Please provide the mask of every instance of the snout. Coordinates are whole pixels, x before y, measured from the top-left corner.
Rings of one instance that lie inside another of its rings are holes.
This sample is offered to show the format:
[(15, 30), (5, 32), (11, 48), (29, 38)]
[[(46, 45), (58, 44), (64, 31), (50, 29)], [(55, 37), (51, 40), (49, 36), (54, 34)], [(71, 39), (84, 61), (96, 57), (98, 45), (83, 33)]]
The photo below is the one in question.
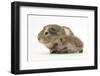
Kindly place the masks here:
[(40, 39), (40, 35), (39, 33), (37, 37), (38, 41), (42, 40)]
[(44, 43), (43, 39), (39, 38), (38, 37), (38, 41), (41, 43)]
[(39, 33), (37, 38), (39, 42), (44, 44), (47, 43), (48, 43), (48, 41), (42, 33)]
[(37, 38), (40, 43), (43, 43), (43, 39), (42, 41), (40, 34), (38, 34), (38, 38)]

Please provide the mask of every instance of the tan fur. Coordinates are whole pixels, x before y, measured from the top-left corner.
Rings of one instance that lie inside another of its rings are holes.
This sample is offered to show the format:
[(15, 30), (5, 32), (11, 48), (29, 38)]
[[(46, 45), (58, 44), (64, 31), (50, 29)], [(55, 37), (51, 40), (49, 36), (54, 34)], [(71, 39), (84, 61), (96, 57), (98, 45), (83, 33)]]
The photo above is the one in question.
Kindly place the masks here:
[(70, 28), (69, 28), (65, 26), (61, 27), (64, 29), (67, 36), (70, 35), (74, 35)]
[[(81, 50), (83, 50), (83, 43), (80, 39), (76, 37), (69, 27), (63, 26), (62, 27), (56, 24), (50, 24), (46, 26), (43, 28), (43, 29), (38, 35), (39, 42), (43, 43), (46, 47), (50, 49), (50, 53), (80, 53)], [(47, 35), (44, 33), (47, 32)]]

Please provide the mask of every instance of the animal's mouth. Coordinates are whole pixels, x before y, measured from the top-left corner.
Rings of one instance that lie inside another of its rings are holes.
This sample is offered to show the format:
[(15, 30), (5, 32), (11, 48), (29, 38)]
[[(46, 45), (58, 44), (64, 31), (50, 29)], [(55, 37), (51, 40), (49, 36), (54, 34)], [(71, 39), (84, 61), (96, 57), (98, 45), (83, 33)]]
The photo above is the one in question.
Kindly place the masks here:
[(37, 40), (41, 43), (45, 43), (45, 44), (49, 42), (42, 39), (39, 39)]

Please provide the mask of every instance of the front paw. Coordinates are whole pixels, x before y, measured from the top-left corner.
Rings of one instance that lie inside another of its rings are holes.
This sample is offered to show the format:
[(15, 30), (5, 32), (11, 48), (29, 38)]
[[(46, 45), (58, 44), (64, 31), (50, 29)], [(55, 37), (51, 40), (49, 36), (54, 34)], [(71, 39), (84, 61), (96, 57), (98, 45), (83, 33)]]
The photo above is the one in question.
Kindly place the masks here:
[(49, 52), (52, 54), (58, 53), (56, 52), (58, 51), (54, 50)]
[(83, 53), (83, 49), (79, 51), (79, 53)]

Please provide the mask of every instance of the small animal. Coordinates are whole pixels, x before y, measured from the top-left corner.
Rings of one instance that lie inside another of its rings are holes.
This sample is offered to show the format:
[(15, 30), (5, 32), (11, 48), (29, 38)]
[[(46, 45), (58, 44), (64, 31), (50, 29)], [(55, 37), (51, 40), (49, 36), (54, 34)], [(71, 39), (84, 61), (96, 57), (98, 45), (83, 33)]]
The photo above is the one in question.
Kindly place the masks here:
[(83, 51), (83, 42), (77, 37), (76, 37), (69, 27), (57, 25), (58, 24), (48, 24), (50, 25), (46, 25), (41, 31), (40, 33), (39, 31), (38, 38), (39, 42), (45, 45), (50, 51), (50, 53), (54, 53), (58, 54), (65, 53), (82, 53)]

